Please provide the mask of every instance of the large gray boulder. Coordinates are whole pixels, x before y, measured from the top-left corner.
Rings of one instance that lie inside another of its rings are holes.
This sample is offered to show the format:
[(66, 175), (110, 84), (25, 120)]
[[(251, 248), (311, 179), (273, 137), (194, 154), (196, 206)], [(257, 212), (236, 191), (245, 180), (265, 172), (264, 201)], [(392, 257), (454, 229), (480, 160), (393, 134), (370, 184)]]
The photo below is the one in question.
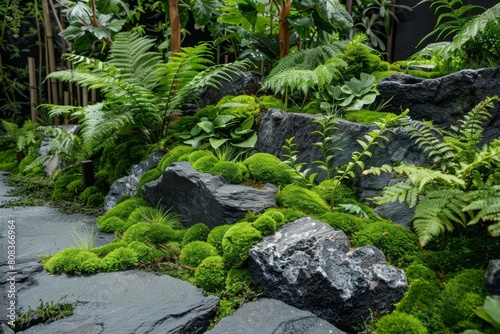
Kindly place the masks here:
[[(464, 70), (434, 79), (417, 78), (404, 74), (392, 75), (381, 80), (377, 86), (381, 99), (392, 99), (387, 110), (396, 111), (409, 108), (411, 117), (416, 120), (431, 120), (439, 127), (446, 127), (456, 123), (458, 119), (463, 119), (463, 115), (488, 96), (500, 95), (500, 67), (475, 70)], [(493, 116), (490, 122), (486, 124), (484, 133), (485, 141), (489, 142), (500, 135), (500, 107), (498, 103), (491, 112)]]
[(345, 334), (345, 333), (326, 321), (319, 318), (310, 312), (301, 310), (286, 304), (280, 301), (268, 298), (261, 298), (256, 301), (243, 304), (238, 310), (229, 316), (224, 318), (210, 330), (205, 333), (214, 334), (290, 334), (294, 333), (301, 334)]
[(157, 166), (163, 155), (161, 152), (157, 151), (148, 156), (148, 158), (138, 164), (131, 166), (129, 175), (123, 177), (119, 179), (112, 184), (108, 193), (104, 201), (104, 210), (107, 211), (114, 207), (123, 196), (134, 196), (137, 194), (140, 177), (145, 173)]
[(262, 212), (267, 208), (276, 206), (275, 196), (278, 188), (270, 184), (266, 184), (264, 189), (258, 189), (251, 187), (229, 184), (222, 177), (196, 171), (188, 162), (178, 162), (173, 164), (165, 170), (161, 177), (144, 185), (142, 189), (142, 195), (152, 206), (170, 209), (180, 214), (186, 219), (182, 222), (187, 228), (201, 221), (211, 228), (220, 225), (233, 223), (250, 211), (256, 213)]
[(404, 272), (386, 264), (386, 259), (381, 251), (371, 246), (352, 249), (349, 241), (344, 232), (335, 230), (325, 223), (306, 217), (284, 225), (273, 235), (267, 236), (250, 250), (248, 267), (253, 280), (263, 291), (265, 296), (277, 299), (301, 309), (310, 311), (319, 317), (326, 320), (341, 329), (349, 331), (367, 319), (371, 312), (382, 312), (394, 310), (393, 304), (402, 298), (408, 286)]
[(486, 283), (487, 287), (491, 294), (500, 296), (500, 259), (496, 259), (494, 260), (490, 260), (488, 264), (488, 267), (486, 273)]

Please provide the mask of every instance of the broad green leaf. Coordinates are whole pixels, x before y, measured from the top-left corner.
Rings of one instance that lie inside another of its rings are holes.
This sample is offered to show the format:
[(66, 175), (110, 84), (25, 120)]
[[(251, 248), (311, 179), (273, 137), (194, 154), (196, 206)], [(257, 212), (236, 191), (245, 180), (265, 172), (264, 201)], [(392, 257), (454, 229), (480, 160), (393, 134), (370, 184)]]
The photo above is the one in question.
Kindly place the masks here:
[(233, 146), (244, 148), (253, 148), (257, 140), (257, 135), (256, 133), (252, 133), (254, 134), (249, 138), (239, 143), (232, 143)]
[(316, 9), (319, 16), (325, 21), (331, 24), (334, 28), (343, 29), (347, 29), (352, 27), (353, 23), (352, 17), (349, 14), (340, 3), (338, 0), (316, 0), (317, 5)]
[(223, 145), (225, 143), (230, 139), (226, 138), (219, 139), (215, 138), (210, 138), (209, 141), (212, 148), (216, 149)]
[(484, 303), (484, 309), (491, 319), (492, 320), (491, 324), (493, 325), (496, 330), (500, 329), (500, 296), (487, 296)]
[(214, 123), (213, 123), (209, 121), (202, 121), (197, 123), (197, 126), (207, 133), (213, 133), (215, 132), (215, 128)]
[(288, 21), (302, 39), (306, 39), (310, 37), (311, 29), (314, 25), (314, 21), (312, 17), (308, 17), (299, 15), (291, 15), (288, 17)]
[(196, 25), (203, 26), (210, 22), (212, 16), (217, 14), (217, 9), (223, 6), (218, 0), (191, 0), (191, 7), (192, 11), (195, 21)]
[(226, 127), (232, 121), (236, 118), (236, 117), (232, 115), (218, 115), (213, 121), (213, 125), (217, 128)]

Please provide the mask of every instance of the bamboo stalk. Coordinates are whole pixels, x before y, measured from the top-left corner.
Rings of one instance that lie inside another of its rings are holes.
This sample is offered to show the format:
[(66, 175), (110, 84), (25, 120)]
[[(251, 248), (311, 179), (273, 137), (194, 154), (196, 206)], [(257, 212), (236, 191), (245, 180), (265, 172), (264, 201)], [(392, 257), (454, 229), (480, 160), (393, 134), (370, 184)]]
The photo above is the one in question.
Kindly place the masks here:
[(37, 115), (38, 117), (36, 106), (37, 108), (38, 103), (37, 82), (36, 76), (35, 59), (34, 57), (28, 57), (29, 78), (30, 96), (30, 102), (31, 118), (32, 122), (36, 122), (37, 120)]
[[(64, 91), (64, 105), (70, 105), (70, 92), (68, 91)], [(67, 125), (70, 123), (70, 120), (68, 116), (66, 115), (64, 118), (64, 124)]]
[(92, 105), (96, 104), (97, 100), (97, 92), (94, 88), (92, 91), (91, 89), (91, 103)]
[[(49, 73), (56, 72), (56, 63), (54, 49), (54, 44), (52, 26), (49, 5), (48, 0), (42, 0), (42, 6), (43, 12), (45, 33), (46, 39), (46, 48), (48, 53), (48, 57)], [(52, 103), (57, 105), (59, 102), (58, 95), (58, 88), (57, 81), (51, 78), (50, 80)], [(56, 117), (54, 120), (55, 125), (59, 125), (59, 119)]]
[(88, 104), (88, 91), (87, 87), (82, 87), (82, 107), (86, 107)]

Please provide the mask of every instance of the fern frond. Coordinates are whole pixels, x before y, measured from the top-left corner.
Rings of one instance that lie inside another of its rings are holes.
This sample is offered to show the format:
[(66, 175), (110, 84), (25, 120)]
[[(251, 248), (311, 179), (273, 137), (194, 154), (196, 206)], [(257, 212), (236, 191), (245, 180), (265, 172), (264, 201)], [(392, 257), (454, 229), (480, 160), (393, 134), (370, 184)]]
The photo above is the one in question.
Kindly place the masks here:
[(494, 141), (488, 145), (484, 145), (480, 151), (475, 153), (472, 162), (467, 164), (462, 162), (460, 164), (460, 168), (456, 171), (456, 175), (463, 179), (467, 179), (473, 172), (473, 171), (478, 170), (484, 167), (488, 169), (493, 170), (500, 168), (500, 145), (496, 144), (499, 141)]
[(496, 186), (491, 186), (468, 192), (467, 196), (470, 203), (462, 209), (465, 212), (475, 212), (472, 219), (468, 223), (469, 226), (477, 223), (480, 221), (500, 221), (500, 185)]
[(467, 198), (464, 192), (458, 189), (448, 188), (431, 192), (421, 198), (416, 207), (415, 214), (413, 221), (413, 226), (419, 238), (421, 247), (423, 247), (431, 240), (446, 230), (453, 231), (455, 223), (465, 226), (467, 218), (462, 210), (467, 204)]
[(497, 222), (497, 223), (489, 225), (488, 228), (488, 233), (494, 237), (499, 237), (500, 235), (500, 222)]
[(117, 33), (114, 38), (114, 42), (110, 48), (110, 52), (107, 63), (121, 70), (119, 79), (130, 83), (134, 83), (145, 87), (153, 90), (157, 78), (156, 73), (159, 69), (162, 62), (162, 57), (161, 53), (154, 51), (150, 51), (156, 42), (152, 39), (140, 36), (136, 33), (130, 32)]
[(386, 186), (383, 190), (381, 196), (376, 196), (370, 199), (374, 201), (376, 204), (381, 205), (391, 202), (395, 201), (399, 201), (401, 203), (407, 203), (410, 208), (415, 206), (417, 202), (419, 193), (417, 187), (413, 184), (409, 182), (398, 182), (392, 185)]

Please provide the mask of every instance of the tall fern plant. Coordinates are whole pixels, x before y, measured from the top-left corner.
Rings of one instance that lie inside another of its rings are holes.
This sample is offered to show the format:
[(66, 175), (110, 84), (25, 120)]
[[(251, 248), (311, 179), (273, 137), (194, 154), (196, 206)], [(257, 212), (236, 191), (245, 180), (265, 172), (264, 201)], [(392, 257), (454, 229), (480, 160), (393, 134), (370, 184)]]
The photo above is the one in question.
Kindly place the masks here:
[(374, 167), (364, 171), (363, 175), (372, 174), (379, 175), (383, 172), (394, 173), (407, 179), (386, 187), (381, 195), (373, 198), (376, 203), (383, 204), (395, 201), (404, 202), (415, 208), (415, 215), (413, 219), (413, 226), (419, 238), (422, 247), (434, 238), (445, 231), (453, 231), (457, 224), (465, 227), (480, 222), (488, 224), (488, 232), (493, 236), (500, 236), (500, 155), (500, 137), (480, 148), (484, 124), (491, 116), (488, 109), (492, 108), (495, 100), (500, 100), (497, 96), (487, 98), (472, 109), (458, 126), (451, 127), (449, 134), (442, 132), (430, 125), (410, 120), (411, 136), (427, 154), (432, 165), (428, 167), (403, 164), (394, 167), (387, 165), (380, 167)]
[(85, 107), (80, 107), (49, 105), (51, 116), (70, 115), (78, 120), (82, 127), (81, 134), (85, 147), (89, 153), (96, 152), (117, 135), (138, 135), (144, 138), (146, 143), (156, 143), (165, 136), (168, 122), (172, 114), (182, 113), (182, 109), (194, 100), (194, 93), (208, 86), (219, 87), (222, 80), (230, 81), (233, 74), (239, 74), (248, 67), (247, 61), (221, 65), (213, 65), (208, 43), (204, 43), (195, 47), (185, 48), (174, 54), (165, 62), (161, 53), (157, 51), (151, 51), (155, 41), (134, 33), (118, 33), (110, 50), (108, 61), (103, 61), (72, 54), (66, 54), (62, 57), (74, 64), (76, 69), (53, 72), (47, 77), (69, 82), (100, 91), (103, 100), (96, 104)]

